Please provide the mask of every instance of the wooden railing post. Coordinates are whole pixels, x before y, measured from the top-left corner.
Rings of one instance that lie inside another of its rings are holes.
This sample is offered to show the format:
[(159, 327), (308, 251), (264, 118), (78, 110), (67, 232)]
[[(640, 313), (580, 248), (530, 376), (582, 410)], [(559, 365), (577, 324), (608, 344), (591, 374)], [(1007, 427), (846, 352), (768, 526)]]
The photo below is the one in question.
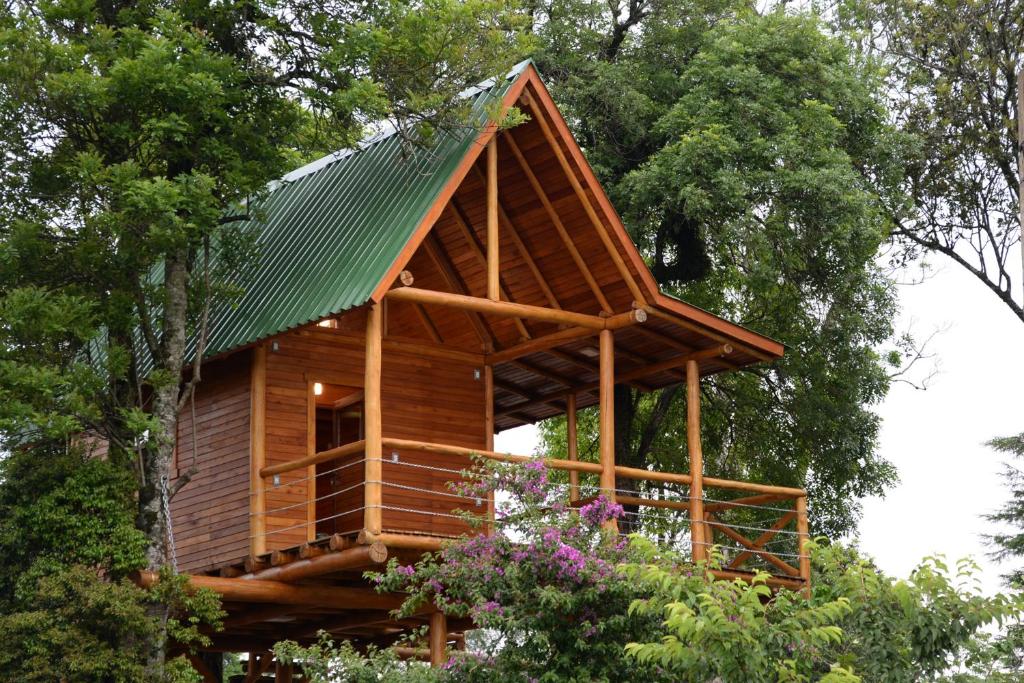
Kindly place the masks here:
[(806, 546), (809, 539), (808, 530), (807, 505), (807, 500), (806, 496), (796, 497), (797, 526), (797, 543), (799, 559), (799, 574), (805, 585), (805, 594), (808, 599), (810, 598), (810, 585), (811, 565), (808, 550)]
[[(578, 461), (577, 407), (576, 393), (569, 393), (566, 398), (567, 460), (574, 462)], [(569, 503), (576, 503), (579, 499), (579, 473), (573, 469), (569, 474)]]
[[(616, 498), (615, 448), (614, 437), (614, 346), (613, 331), (605, 329), (599, 333), (599, 372), (600, 376), (599, 397), (600, 422), (599, 431), (601, 472), (600, 479), (601, 493), (609, 500), (614, 502)], [(618, 527), (616, 520), (609, 520), (605, 527), (617, 531)]]
[[(485, 450), (494, 451), (494, 389), (493, 366), (487, 363), (484, 367), (485, 418)], [(495, 510), (495, 495), (493, 490), (487, 493), (487, 524), (486, 529), (489, 534), (494, 532)]]
[(429, 623), (429, 649), (431, 666), (437, 668), (443, 666), (446, 662), (447, 620), (444, 612), (437, 611), (430, 614)]
[(250, 485), (251, 489), (250, 504), (250, 551), (253, 556), (261, 555), (266, 552), (266, 482), (260, 473), (266, 463), (265, 445), (266, 399), (266, 346), (256, 345), (253, 349), (251, 365), (250, 390), (251, 405), (250, 418)]
[(687, 440), (691, 478), (689, 506), (691, 533), (692, 557), (695, 562), (707, 559), (707, 551), (704, 518), (703, 495), (703, 462), (700, 431), (700, 387), (699, 366), (697, 360), (688, 360), (686, 364), (687, 402)]
[(382, 529), (382, 425), (381, 402), (382, 338), (382, 313), (380, 304), (370, 306), (367, 315), (366, 332), (364, 390), (364, 422), (365, 444), (364, 493), (364, 529), (371, 534), (380, 534)]

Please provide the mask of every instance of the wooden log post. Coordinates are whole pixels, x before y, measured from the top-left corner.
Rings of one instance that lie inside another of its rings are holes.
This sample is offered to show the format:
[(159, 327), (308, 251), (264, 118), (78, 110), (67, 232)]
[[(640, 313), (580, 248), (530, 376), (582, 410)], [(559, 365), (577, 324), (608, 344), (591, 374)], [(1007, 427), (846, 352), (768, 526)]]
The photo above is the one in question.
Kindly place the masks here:
[[(485, 419), (484, 435), (485, 439), (485, 447), (487, 451), (494, 451), (495, 416), (494, 407), (494, 383), (493, 366), (488, 364), (484, 366)], [(487, 499), (487, 520), (486, 529), (488, 534), (494, 534), (495, 506), (495, 496), (494, 491), (489, 491)]]
[[(599, 430), (601, 475), (600, 480), (601, 494), (614, 503), (616, 496), (615, 450), (614, 435), (614, 340), (612, 331), (605, 329), (599, 333), (599, 373), (600, 377), (599, 398), (600, 421)], [(618, 532), (617, 520), (610, 520), (606, 523), (605, 528)]]
[(500, 269), (498, 205), (497, 166), (497, 143), (496, 134), (487, 145), (487, 187), (486, 192), (487, 214), (487, 298), (497, 302), (500, 298)]
[(266, 346), (258, 345), (253, 348), (250, 376), (250, 489), (250, 554), (255, 557), (266, 552), (266, 484), (260, 473), (266, 462), (265, 446), (266, 400)]
[(687, 406), (687, 441), (689, 457), (691, 483), (690, 488), (689, 511), (691, 530), (692, 557), (694, 561), (702, 561), (707, 559), (707, 552), (703, 502), (703, 461), (700, 432), (700, 385), (699, 366), (697, 360), (688, 360), (686, 364)]
[(364, 530), (371, 534), (380, 534), (382, 527), (382, 460), (383, 454), (382, 439), (381, 390), (382, 351), (382, 313), (380, 304), (370, 306), (368, 312), (366, 326), (364, 397), (365, 464), (364, 473)]
[(446, 662), (447, 620), (444, 612), (437, 611), (430, 614), (429, 625), (429, 642), (430, 662), (432, 667), (439, 668), (443, 666)]
[[(577, 407), (576, 393), (569, 393), (566, 398), (567, 455), (567, 459), (574, 462), (578, 460)], [(579, 473), (575, 471), (569, 471), (569, 503), (576, 503), (579, 499)]]
[(805, 585), (805, 597), (810, 598), (811, 594), (810, 580), (811, 576), (811, 565), (807, 545), (809, 538), (808, 532), (807, 501), (806, 495), (796, 498), (795, 505), (797, 517), (797, 541), (799, 560), (799, 575)]

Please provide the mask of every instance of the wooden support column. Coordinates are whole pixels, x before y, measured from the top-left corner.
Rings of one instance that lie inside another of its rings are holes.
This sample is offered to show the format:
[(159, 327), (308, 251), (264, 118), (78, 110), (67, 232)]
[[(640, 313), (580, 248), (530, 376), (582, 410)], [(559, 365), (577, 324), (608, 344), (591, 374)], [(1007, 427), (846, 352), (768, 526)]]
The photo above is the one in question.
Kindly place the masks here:
[(430, 613), (429, 628), (429, 640), (430, 662), (432, 667), (439, 668), (446, 663), (447, 618), (445, 614), (440, 611)]
[[(313, 541), (316, 537), (316, 486), (317, 482), (316, 471), (317, 466), (315, 463), (307, 466), (306, 472), (307, 502), (307, 541)], [(306, 459), (312, 459), (316, 453), (316, 395), (315, 390), (316, 382), (307, 381), (307, 394)]]
[(380, 303), (371, 306), (368, 311), (366, 327), (364, 394), (365, 467), (364, 472), (364, 529), (371, 534), (380, 534), (382, 526), (382, 425), (381, 402), (382, 338), (382, 312)]
[[(599, 337), (600, 382), (599, 393), (600, 420), (599, 431), (601, 472), (600, 479), (601, 493), (609, 500), (614, 502), (616, 498), (615, 448), (614, 437), (614, 340), (612, 330), (601, 330)], [(606, 528), (617, 531), (618, 527), (616, 520), (609, 520), (606, 524)]]
[(807, 500), (806, 496), (801, 496), (796, 499), (797, 529), (798, 550), (799, 558), (799, 573), (800, 577), (805, 583), (805, 596), (809, 599), (811, 595), (810, 582), (811, 567), (810, 560), (806, 546), (809, 539), (808, 533)]
[(250, 430), (250, 551), (253, 556), (261, 555), (266, 552), (266, 483), (259, 473), (265, 467), (266, 379), (266, 346), (258, 345), (253, 348), (251, 367), (250, 391), (251, 397)]
[[(566, 398), (567, 455), (567, 459), (571, 461), (578, 461), (577, 407), (577, 398), (575, 393), (569, 393)], [(579, 473), (574, 470), (569, 472), (569, 501), (573, 503), (579, 501)]]
[(293, 665), (290, 663), (284, 663), (280, 661), (276, 662), (275, 674), (275, 683), (292, 683), (293, 679)]
[(497, 157), (497, 143), (495, 135), (489, 142), (487, 148), (487, 245), (487, 298), (496, 301), (500, 299), (500, 268), (499, 245), (498, 212)]
[[(484, 401), (485, 409), (485, 448), (488, 452), (494, 450), (495, 415), (494, 408), (494, 385), (493, 366), (485, 364), (483, 372), (485, 397)], [(487, 531), (490, 535), (494, 532), (495, 504), (494, 492), (490, 491), (488, 495), (487, 504)]]
[(703, 499), (703, 462), (700, 431), (700, 385), (699, 366), (697, 360), (689, 360), (686, 364), (687, 406), (687, 440), (691, 478), (689, 508), (691, 531), (692, 557), (694, 561), (701, 561), (707, 558), (706, 534), (705, 533)]

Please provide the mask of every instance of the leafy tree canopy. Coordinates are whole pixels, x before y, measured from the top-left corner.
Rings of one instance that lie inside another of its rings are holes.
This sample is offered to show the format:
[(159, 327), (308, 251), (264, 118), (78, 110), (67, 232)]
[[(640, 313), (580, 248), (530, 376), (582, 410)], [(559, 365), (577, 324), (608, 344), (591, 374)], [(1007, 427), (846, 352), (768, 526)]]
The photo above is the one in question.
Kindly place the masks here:
[[(893, 467), (876, 453), (879, 419), (872, 409), (884, 396), (902, 353), (878, 350), (892, 342), (896, 304), (892, 284), (874, 261), (890, 227), (884, 205), (898, 195), (904, 139), (887, 123), (880, 72), (837, 39), (814, 16), (780, 10), (759, 15), (743, 2), (631, 3), (614, 17), (603, 3), (578, 2), (550, 7), (539, 21), (542, 46), (539, 61), (593, 163), (664, 288), (697, 305), (787, 343), (783, 361), (706, 380), (702, 391), (703, 439), (708, 471), (720, 476), (808, 486), (817, 528), (835, 534), (853, 529), (862, 496), (881, 493), (896, 477)], [(620, 387), (616, 403), (618, 457), (630, 464), (654, 463), (670, 470), (686, 469), (683, 395), (676, 388), (643, 399)], [(551, 424), (544, 430), (547, 445), (557, 452), (564, 440), (561, 425)]]

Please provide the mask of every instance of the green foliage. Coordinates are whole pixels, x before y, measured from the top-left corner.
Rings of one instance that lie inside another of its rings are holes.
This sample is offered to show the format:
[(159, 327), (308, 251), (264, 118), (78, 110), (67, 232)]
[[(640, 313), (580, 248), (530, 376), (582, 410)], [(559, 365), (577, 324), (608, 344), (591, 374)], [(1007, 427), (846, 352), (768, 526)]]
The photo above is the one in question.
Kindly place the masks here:
[(0, 668), (11, 680), (89, 682), (112, 681), (130, 683), (141, 680), (194, 681), (194, 673), (184, 659), (173, 660), (157, 671), (147, 666), (150, 640), (158, 634), (166, 610), (168, 634), (184, 645), (207, 643), (199, 627), (217, 625), (222, 614), (217, 596), (205, 590), (194, 594), (185, 590), (185, 578), (165, 571), (154, 591), (141, 590), (128, 578), (131, 572), (145, 566), (146, 537), (135, 527), (134, 482), (129, 473), (109, 461), (86, 456), (81, 450), (43, 442), (21, 448), (0, 462), (0, 640), (6, 645), (0, 653)]
[[(762, 681), (808, 681), (816, 670), (828, 672), (824, 677), (812, 679), (836, 683), (861, 680), (841, 666), (822, 666), (843, 638), (843, 630), (836, 625), (852, 611), (849, 601), (842, 596), (827, 602), (808, 603), (796, 593), (785, 591), (774, 594), (765, 583), (768, 575), (758, 574), (752, 582), (710, 580), (704, 571), (679, 571), (678, 567), (650, 561), (658, 559), (658, 551), (651, 543), (635, 537), (633, 542), (647, 562), (624, 567), (624, 577), (637, 582), (650, 597), (639, 598), (630, 607), (630, 612), (661, 616), (664, 634), (658, 642), (631, 643), (625, 648), (628, 654), (644, 662), (655, 663), (674, 674), (677, 680), (698, 681), (709, 680), (717, 676), (725, 680)], [(712, 558), (711, 566), (720, 565), (721, 558)]]
[[(468, 126), (461, 91), (468, 85), (506, 72), (527, 46), (520, 30), (525, 18), (512, 0), (452, 0), (310, 3), (300, 0), (200, 2), (48, 0), (5, 4), (0, 12), (0, 444), (10, 455), (0, 483), (0, 547), (0, 618), (18, 621), (10, 641), (27, 648), (34, 636), (63, 653), (76, 669), (45, 669), (51, 680), (153, 680), (172, 674), (163, 661), (169, 637), (185, 644), (203, 641), (197, 626), (216, 621), (217, 609), (209, 594), (189, 595), (170, 574), (148, 596), (121, 583), (127, 571), (143, 566), (154, 571), (171, 562), (165, 514), (177, 417), (193, 386), (183, 380), (191, 355), (203, 355), (209, 308), (230, 305), (237, 293), (230, 276), (255, 263), (252, 235), (236, 227), (271, 183), (310, 155), (356, 144), (372, 121), (391, 118), (408, 144), (429, 144), (436, 131)], [(65, 448), (85, 434), (106, 441), (106, 460), (91, 460)], [(76, 663), (92, 657), (110, 669), (83, 669)], [(123, 624), (102, 628), (118, 609), (125, 612)], [(69, 601), (58, 612), (59, 590)]]
[(1024, 602), (1020, 594), (983, 596), (978, 585), (977, 566), (969, 560), (961, 560), (952, 571), (941, 558), (927, 558), (904, 580), (896, 580), (881, 573), (870, 563), (851, 550), (836, 546), (817, 548), (813, 555), (814, 602), (842, 599), (849, 601), (852, 610), (838, 624), (846, 635), (833, 649), (837, 661), (851, 668), (866, 681), (915, 681), (936, 679), (958, 666), (980, 664), (979, 658), (971, 655), (987, 639), (986, 629), (1019, 622)]
[(425, 683), (448, 680), (447, 672), (432, 668), (423, 663), (402, 661), (392, 649), (379, 649), (371, 646), (365, 653), (357, 652), (349, 642), (335, 643), (326, 634), (321, 633), (319, 641), (307, 647), (302, 647), (291, 641), (284, 641), (274, 646), (274, 654), (281, 662), (296, 662), (304, 677), (311, 683)]
[[(888, 391), (891, 357), (879, 349), (892, 341), (896, 302), (891, 283), (875, 262), (890, 223), (883, 207), (899, 191), (902, 138), (888, 125), (880, 72), (830, 34), (813, 15), (790, 11), (751, 12), (745, 2), (654, 3), (630, 14), (636, 23), (613, 43), (624, 20), (612, 21), (603, 3), (575, 2), (544, 16), (539, 31), (543, 47), (538, 59), (597, 171), (664, 288), (690, 302), (787, 343), (786, 358), (767, 367), (725, 374), (704, 382), (702, 435), (707, 468), (717, 475), (808, 487), (815, 527), (836, 535), (853, 528), (862, 496), (880, 493), (896, 479), (892, 466), (877, 454), (879, 417), (872, 409)], [(671, 389), (660, 396), (634, 396), (617, 403), (618, 458), (625, 463), (685, 471), (683, 393)], [(543, 428), (550, 452), (559, 452), (564, 441), (560, 423)]]

